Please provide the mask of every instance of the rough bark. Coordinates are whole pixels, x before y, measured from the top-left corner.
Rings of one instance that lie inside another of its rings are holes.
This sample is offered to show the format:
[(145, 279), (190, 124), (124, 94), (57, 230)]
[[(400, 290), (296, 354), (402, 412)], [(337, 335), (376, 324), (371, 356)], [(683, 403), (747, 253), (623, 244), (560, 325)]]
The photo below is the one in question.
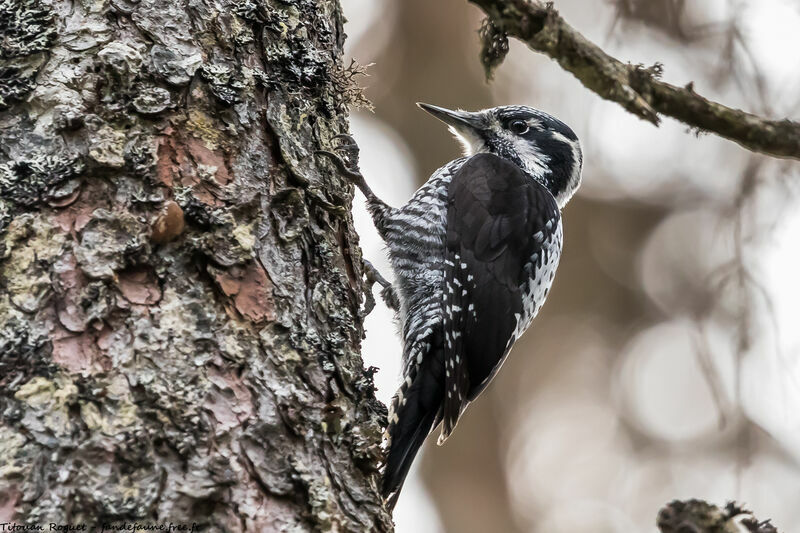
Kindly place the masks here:
[(156, 0), (0, 0), (0, 351), (0, 523), (197, 523), (209, 531), (389, 531), (393, 527), (377, 493), (376, 477), (383, 408), (374, 398), (371, 378), (359, 358), (363, 295), (361, 258), (349, 211), (353, 190), (312, 154), (346, 129), (347, 100), (357, 97), (342, 61), (342, 17), (337, 0), (239, 0), (164, 2)]
[(748, 150), (778, 157), (800, 159), (800, 123), (789, 120), (771, 120), (708, 100), (695, 92), (692, 82), (681, 88), (660, 80), (661, 65), (645, 68), (641, 65), (626, 64), (609, 55), (566, 22), (554, 8), (552, 2), (545, 3), (534, 0), (468, 0), (481, 8), (488, 17), (481, 32), (484, 47), (481, 56), (488, 75), (502, 62), (508, 50), (508, 35), (517, 38), (533, 50), (547, 55), (580, 80), (582, 84), (603, 98), (617, 103), (631, 113), (656, 125), (659, 123), (659, 114), (669, 116), (701, 131), (714, 133), (737, 143)]

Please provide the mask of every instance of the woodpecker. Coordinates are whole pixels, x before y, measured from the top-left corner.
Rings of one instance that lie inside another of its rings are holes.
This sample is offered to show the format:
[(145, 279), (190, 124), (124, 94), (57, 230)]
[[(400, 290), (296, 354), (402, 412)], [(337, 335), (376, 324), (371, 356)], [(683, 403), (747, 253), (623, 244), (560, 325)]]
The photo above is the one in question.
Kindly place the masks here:
[(396, 303), (403, 339), (402, 382), (390, 405), (386, 436), (388, 450), (381, 488), (390, 508), (395, 504), (414, 457), (428, 434), (441, 423), (440, 446), (452, 432), (467, 405), (478, 397), (498, 371), (515, 342), (529, 326), (548, 295), (561, 254), (563, 234), (560, 212), (581, 184), (582, 152), (576, 134), (563, 122), (546, 113), (526, 106), (500, 106), (476, 112), (456, 111), (419, 102), (418, 106), (449, 126), (450, 131), (461, 143), (465, 154), (439, 168), (402, 208), (392, 208), (375, 196), (357, 168), (357, 148), (351, 138), (339, 149), (350, 155), (350, 165), (333, 152), (321, 151), (364, 193), (371, 216), (387, 248), (396, 279), (394, 288), (370, 268), (373, 278), (384, 286), (383, 296), (390, 305)]

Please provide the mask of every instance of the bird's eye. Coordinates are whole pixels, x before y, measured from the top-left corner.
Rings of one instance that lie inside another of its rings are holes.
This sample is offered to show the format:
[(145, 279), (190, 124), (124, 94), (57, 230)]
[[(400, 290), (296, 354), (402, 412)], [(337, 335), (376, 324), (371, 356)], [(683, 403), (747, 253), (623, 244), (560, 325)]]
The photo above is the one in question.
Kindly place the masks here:
[(514, 133), (518, 135), (523, 135), (529, 131), (529, 126), (525, 121), (521, 120), (515, 120), (509, 123), (508, 128)]

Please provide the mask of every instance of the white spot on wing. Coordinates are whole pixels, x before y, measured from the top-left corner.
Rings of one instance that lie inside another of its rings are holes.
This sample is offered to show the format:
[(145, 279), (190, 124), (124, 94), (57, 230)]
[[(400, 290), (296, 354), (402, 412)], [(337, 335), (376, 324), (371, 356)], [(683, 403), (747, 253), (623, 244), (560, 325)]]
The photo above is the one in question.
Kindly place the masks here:
[[(544, 255), (548, 260), (538, 267), (534, 269), (532, 278), (521, 284), (523, 311), (515, 314), (516, 326), (512, 336), (508, 341), (507, 348), (511, 347), (516, 340), (520, 338), (535, 317), (545, 300), (552, 284), (552, 280), (559, 261), (561, 251), (560, 246), (562, 235), (561, 223), (557, 223), (553, 235), (545, 245)], [(533, 236), (539, 241), (543, 240), (543, 232), (539, 232)], [(534, 262), (539, 258), (534, 254)]]

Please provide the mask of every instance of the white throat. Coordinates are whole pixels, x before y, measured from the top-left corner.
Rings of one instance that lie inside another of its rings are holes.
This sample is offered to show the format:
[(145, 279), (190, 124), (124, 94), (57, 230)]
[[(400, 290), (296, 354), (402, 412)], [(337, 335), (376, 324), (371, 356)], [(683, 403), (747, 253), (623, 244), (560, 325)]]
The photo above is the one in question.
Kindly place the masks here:
[(452, 126), (449, 126), (449, 131), (461, 145), (463, 154), (466, 158), (480, 152), (486, 151), (486, 146), (482, 139), (470, 132), (469, 130), (461, 131)]

